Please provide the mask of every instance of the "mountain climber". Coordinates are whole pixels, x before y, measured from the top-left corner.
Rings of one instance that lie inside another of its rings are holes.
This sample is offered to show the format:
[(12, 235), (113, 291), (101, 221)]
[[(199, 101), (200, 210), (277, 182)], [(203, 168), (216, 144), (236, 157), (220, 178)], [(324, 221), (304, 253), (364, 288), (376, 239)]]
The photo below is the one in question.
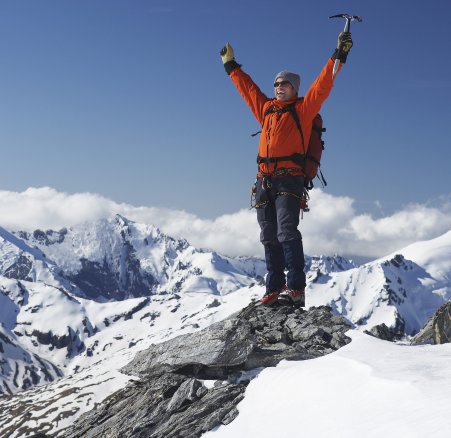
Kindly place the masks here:
[[(340, 32), (337, 48), (303, 98), (298, 97), (300, 78), (298, 74), (284, 70), (276, 75), (274, 85), (274, 98), (267, 97), (235, 60), (233, 48), (228, 42), (220, 52), (225, 70), (262, 127), (259, 144), (258, 162), (259, 167), (255, 189), (257, 218), (261, 230), (260, 239), (264, 247), (267, 271), (266, 282), (266, 292), (261, 299), (262, 305), (272, 305), (277, 301), (305, 306), (305, 292), (306, 280), (304, 270), (304, 253), (301, 233), (298, 229), (302, 198), (304, 191), (304, 174), (302, 166), (291, 158), (294, 153), (305, 155), (312, 128), (312, 122), (333, 87), (333, 65), (337, 58), (343, 65), (353, 44), (350, 32)], [(297, 128), (294, 118), (284, 107), (294, 103), (303, 134)]]

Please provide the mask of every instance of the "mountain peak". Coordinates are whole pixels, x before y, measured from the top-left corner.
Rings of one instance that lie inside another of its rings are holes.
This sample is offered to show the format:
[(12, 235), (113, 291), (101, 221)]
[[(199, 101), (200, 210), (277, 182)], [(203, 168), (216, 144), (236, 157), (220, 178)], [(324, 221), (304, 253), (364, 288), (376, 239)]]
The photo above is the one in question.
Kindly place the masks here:
[[(186, 435), (199, 437), (205, 432), (223, 424), (228, 424), (238, 415), (237, 404), (243, 399), (246, 386), (263, 368), (277, 365), (282, 360), (305, 360), (319, 357), (332, 352), (347, 344), (351, 340), (344, 334), (350, 327), (344, 318), (334, 317), (327, 307), (305, 310), (288, 306), (272, 309), (252, 303), (241, 311), (196, 333), (183, 335), (140, 352), (122, 371), (141, 377), (139, 383), (132, 383), (109, 399), (109, 403), (91, 411), (65, 433), (68, 438), (77, 438), (87, 435), (102, 436), (106, 433), (118, 436), (130, 436), (137, 433), (141, 436), (151, 436), (157, 438)], [(138, 406), (145, 406), (138, 431), (134, 420)], [(217, 382), (209, 387), (204, 385), (203, 379)]]
[(123, 216), (119, 214), (115, 214), (113, 220), (119, 227), (124, 228), (128, 228), (128, 227), (136, 224), (135, 222), (130, 220), (124, 216)]

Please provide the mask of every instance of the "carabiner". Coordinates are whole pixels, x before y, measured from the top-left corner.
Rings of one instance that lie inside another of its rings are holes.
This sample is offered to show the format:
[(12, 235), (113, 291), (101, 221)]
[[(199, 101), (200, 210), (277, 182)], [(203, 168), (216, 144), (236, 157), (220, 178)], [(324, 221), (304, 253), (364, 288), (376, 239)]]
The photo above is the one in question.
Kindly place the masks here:
[(272, 187), (272, 185), (271, 178), (266, 176), (262, 178), (262, 189), (266, 191), (270, 190)]

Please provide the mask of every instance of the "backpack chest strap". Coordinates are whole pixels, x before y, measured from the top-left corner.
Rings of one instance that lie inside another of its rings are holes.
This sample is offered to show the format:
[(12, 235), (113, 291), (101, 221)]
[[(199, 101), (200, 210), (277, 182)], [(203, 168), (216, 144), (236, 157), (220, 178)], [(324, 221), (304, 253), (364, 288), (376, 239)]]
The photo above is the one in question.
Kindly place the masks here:
[(257, 164), (268, 163), (276, 163), (276, 164), (282, 161), (291, 161), (295, 163), (301, 167), (304, 167), (306, 162), (306, 156), (298, 153), (294, 153), (294, 154), (288, 156), (268, 157), (261, 157), (259, 154), (257, 157)]

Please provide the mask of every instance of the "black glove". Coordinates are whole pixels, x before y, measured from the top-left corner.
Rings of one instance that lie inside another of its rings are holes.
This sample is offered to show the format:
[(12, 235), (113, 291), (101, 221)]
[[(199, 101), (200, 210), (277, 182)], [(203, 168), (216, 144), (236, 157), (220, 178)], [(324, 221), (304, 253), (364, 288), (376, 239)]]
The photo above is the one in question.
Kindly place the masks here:
[(234, 53), (233, 49), (229, 43), (228, 43), (221, 49), (220, 53), (223, 64), (228, 75), (236, 68), (241, 66), (235, 61), (234, 55)]
[(341, 32), (338, 37), (338, 41), (337, 48), (343, 50), (346, 54), (349, 53), (349, 52), (353, 45), (352, 37), (350, 32)]
[(352, 37), (350, 32), (341, 32), (338, 37), (338, 41), (337, 48), (332, 56), (332, 60), (338, 59), (342, 64), (346, 63), (347, 57), (349, 52), (353, 45)]

